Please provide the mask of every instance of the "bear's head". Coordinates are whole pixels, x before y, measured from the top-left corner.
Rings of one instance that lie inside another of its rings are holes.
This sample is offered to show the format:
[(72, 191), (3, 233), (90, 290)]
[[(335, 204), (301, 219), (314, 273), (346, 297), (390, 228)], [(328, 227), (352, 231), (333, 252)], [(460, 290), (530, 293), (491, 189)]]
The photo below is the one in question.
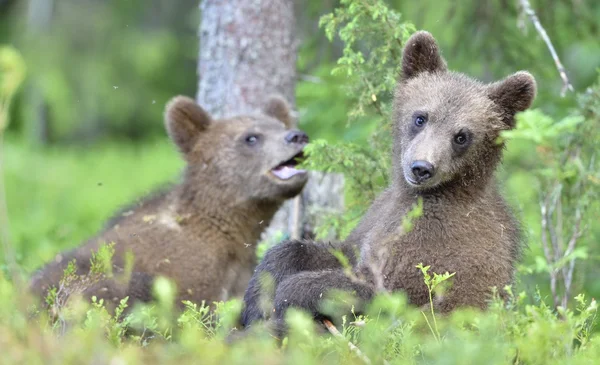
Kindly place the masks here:
[(303, 156), (303, 149), (308, 142), (308, 137), (304, 132), (297, 130), (286, 101), (277, 96), (270, 97), (266, 102), (261, 112), (251, 115), (239, 116), (218, 120), (212, 119), (210, 115), (192, 99), (184, 96), (177, 96), (168, 103), (165, 112), (165, 123), (168, 134), (178, 148), (187, 163), (184, 179), (184, 183), (192, 190), (207, 190), (209, 194), (224, 195), (234, 204), (249, 200), (279, 202), (299, 194), (307, 181), (306, 170), (296, 169), (296, 165)]
[(402, 74), (398, 82), (394, 98), (394, 177), (396, 182), (410, 189), (421, 192), (435, 190), (451, 185), (468, 186), (474, 183), (485, 183), (492, 174), (501, 158), (503, 145), (499, 141), (499, 131), (513, 128), (515, 124), (515, 113), (525, 110), (531, 105), (536, 93), (536, 83), (531, 74), (521, 71), (493, 84), (484, 84), (459, 73), (449, 71), (434, 38), (428, 32), (420, 31), (411, 36), (404, 48), (402, 63)]

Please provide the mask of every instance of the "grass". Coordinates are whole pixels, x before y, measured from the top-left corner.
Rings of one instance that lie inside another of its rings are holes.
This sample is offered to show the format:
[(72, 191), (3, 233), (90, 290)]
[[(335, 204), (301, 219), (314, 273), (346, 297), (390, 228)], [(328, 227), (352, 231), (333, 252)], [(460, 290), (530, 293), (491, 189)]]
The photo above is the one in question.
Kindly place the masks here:
[(166, 138), (160, 141), (138, 145), (112, 143), (89, 147), (34, 149), (25, 147), (14, 139), (8, 139), (5, 143), (3, 168), (5, 176), (11, 235), (18, 262), (26, 271), (30, 271), (51, 259), (58, 251), (76, 246), (99, 230), (105, 221), (121, 206), (131, 202), (163, 184), (176, 181), (183, 164)]

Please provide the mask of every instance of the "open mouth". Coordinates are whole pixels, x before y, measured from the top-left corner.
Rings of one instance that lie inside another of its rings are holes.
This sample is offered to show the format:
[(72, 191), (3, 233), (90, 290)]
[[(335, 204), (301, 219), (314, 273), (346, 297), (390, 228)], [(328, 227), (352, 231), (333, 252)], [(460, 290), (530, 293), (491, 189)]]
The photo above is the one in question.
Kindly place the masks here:
[(421, 185), (422, 184), (413, 179), (408, 177), (405, 177), (405, 180), (410, 184), (408, 185), (417, 186)]
[(292, 178), (297, 175), (305, 174), (307, 170), (298, 169), (294, 168), (305, 158), (303, 152), (301, 151), (290, 159), (282, 163), (271, 169), (271, 173), (278, 178), (282, 180), (288, 180)]
[(429, 181), (421, 182), (418, 181), (409, 176), (405, 173), (404, 176), (405, 180), (410, 186), (417, 187), (425, 187), (428, 185)]

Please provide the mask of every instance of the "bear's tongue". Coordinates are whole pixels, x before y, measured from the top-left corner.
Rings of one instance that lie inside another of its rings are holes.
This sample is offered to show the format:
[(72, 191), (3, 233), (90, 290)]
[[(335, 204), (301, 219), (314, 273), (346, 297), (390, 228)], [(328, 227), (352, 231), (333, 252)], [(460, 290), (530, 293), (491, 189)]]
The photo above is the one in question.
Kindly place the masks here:
[(291, 166), (287, 166), (283, 165), (285, 166), (279, 166), (271, 170), (274, 175), (280, 179), (285, 180), (287, 180), (291, 178), (296, 175), (305, 173), (307, 171), (303, 170), (295, 169), (295, 168)]

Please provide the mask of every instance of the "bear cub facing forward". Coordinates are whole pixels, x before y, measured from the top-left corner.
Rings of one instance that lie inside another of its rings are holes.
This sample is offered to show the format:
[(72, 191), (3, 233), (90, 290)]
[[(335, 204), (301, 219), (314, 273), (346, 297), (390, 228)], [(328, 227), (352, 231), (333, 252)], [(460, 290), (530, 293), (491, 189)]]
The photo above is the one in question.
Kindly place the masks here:
[(77, 273), (83, 275), (89, 271), (91, 253), (104, 243), (115, 242), (114, 265), (122, 270), (127, 251), (133, 253), (133, 272), (129, 283), (123, 284), (113, 280), (100, 281), (85, 290), (84, 295), (94, 295), (111, 301), (120, 299), (127, 295), (132, 300), (151, 300), (151, 287), (154, 278), (159, 275), (168, 277), (176, 283), (178, 291), (177, 299), (211, 303), (243, 294), (255, 266), (255, 244), (275, 213), (284, 201), (299, 194), (307, 181), (307, 172), (295, 168), (309, 139), (306, 134), (296, 129), (287, 104), (283, 99), (276, 97), (269, 98), (261, 113), (214, 121), (193, 99), (180, 96), (174, 98), (166, 107), (165, 124), (168, 134), (186, 162), (182, 181), (167, 191), (143, 200), (140, 204), (113, 219), (104, 232), (73, 251), (57, 256), (57, 262), (50, 263), (34, 276), (30, 285), (33, 292), (42, 296), (50, 286), (57, 286), (69, 261), (76, 259)]
[[(245, 294), (242, 323), (246, 326), (256, 320), (273, 317), (280, 325), (287, 307), (303, 308), (318, 318), (335, 319), (346, 313), (328, 313), (322, 306), (322, 300), (333, 289), (353, 292), (364, 304), (379, 290), (405, 292), (412, 305), (425, 306), (430, 298), (417, 264), (431, 265), (431, 271), (438, 273), (455, 273), (452, 286), (444, 295), (433, 299), (436, 310), (445, 313), (462, 306), (484, 308), (491, 295), (491, 286), (500, 289), (512, 282), (521, 245), (519, 226), (497, 188), (494, 173), (502, 157), (503, 144), (498, 142), (499, 132), (515, 127), (515, 113), (527, 109), (535, 98), (536, 86), (534, 78), (528, 72), (518, 72), (501, 81), (486, 85), (461, 74), (449, 71), (433, 37), (428, 32), (417, 32), (408, 41), (403, 52), (402, 75), (398, 82), (394, 98), (393, 129), (392, 183), (374, 202), (357, 227), (344, 242), (333, 245), (302, 241), (288, 241), (269, 250), (258, 267)], [(401, 233), (402, 219), (421, 198), (423, 203), (423, 214), (413, 222), (413, 230)], [(341, 250), (350, 260), (354, 275), (345, 275), (338, 260), (331, 254), (332, 247)], [(269, 273), (274, 283), (274, 293), (261, 290), (261, 278)]]

